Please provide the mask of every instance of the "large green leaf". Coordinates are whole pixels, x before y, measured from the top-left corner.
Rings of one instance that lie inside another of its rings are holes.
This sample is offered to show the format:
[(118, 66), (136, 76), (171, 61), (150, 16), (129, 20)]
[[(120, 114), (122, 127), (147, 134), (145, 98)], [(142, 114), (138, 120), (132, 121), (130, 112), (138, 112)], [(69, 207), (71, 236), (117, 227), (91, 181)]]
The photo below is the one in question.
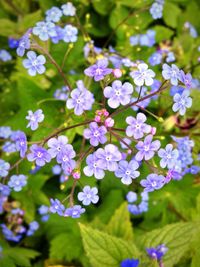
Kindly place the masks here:
[(138, 258), (139, 254), (138, 250), (134, 244), (119, 238), (114, 237), (103, 232), (88, 227), (81, 224), (80, 226), (82, 238), (83, 238), (83, 243), (85, 251), (93, 267), (119, 267), (120, 263), (123, 259), (132, 258)]
[(174, 28), (177, 26), (177, 22), (180, 14), (181, 12), (181, 10), (177, 5), (170, 2), (166, 1), (164, 5), (163, 16), (163, 18), (165, 22), (168, 26), (170, 26)]

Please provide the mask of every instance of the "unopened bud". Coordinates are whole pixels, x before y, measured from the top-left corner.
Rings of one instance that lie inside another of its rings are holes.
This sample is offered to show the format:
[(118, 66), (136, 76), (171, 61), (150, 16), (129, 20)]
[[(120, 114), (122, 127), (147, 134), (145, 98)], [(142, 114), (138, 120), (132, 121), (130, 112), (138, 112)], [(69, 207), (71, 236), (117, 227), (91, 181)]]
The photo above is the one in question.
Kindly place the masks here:
[(115, 78), (120, 78), (122, 75), (122, 71), (119, 69), (113, 69), (113, 71), (112, 71)]
[(105, 126), (108, 127), (113, 127), (114, 123), (114, 120), (113, 119), (109, 117), (109, 119), (108, 117), (105, 121)]

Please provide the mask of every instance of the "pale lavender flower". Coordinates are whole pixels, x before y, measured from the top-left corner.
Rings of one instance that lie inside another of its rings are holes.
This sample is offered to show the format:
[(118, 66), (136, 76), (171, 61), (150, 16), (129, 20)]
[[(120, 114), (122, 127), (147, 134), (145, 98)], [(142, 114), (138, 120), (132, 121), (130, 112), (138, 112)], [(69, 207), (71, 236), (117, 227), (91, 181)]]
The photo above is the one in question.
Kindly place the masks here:
[(51, 22), (47, 22), (42, 21), (38, 22), (37, 22), (35, 27), (34, 27), (32, 31), (34, 35), (37, 35), (42, 41), (46, 41), (51, 37), (52, 37), (56, 36), (55, 25), (55, 24)]
[(20, 152), (20, 157), (23, 157), (21, 158), (25, 157), (25, 156), (27, 149), (27, 139), (25, 133), (21, 131), (17, 131), (16, 133), (15, 131), (15, 135), (12, 135), (12, 141), (13, 139), (16, 143), (16, 150)]
[(23, 61), (23, 65), (28, 71), (29, 75), (34, 76), (38, 73), (39, 74), (40, 74), (44, 73), (46, 69), (44, 65), (46, 61), (45, 57), (42, 55), (37, 56), (37, 54), (33, 51), (29, 51), (27, 54), (27, 59), (24, 59)]
[(102, 179), (105, 175), (105, 173), (99, 165), (98, 162), (98, 158), (97, 158), (95, 153), (88, 155), (86, 159), (87, 166), (84, 167), (83, 171), (86, 176), (91, 177), (93, 174), (96, 179)]
[(155, 73), (150, 69), (148, 69), (148, 65), (144, 63), (142, 63), (138, 65), (138, 70), (135, 70), (130, 73), (130, 76), (134, 79), (134, 83), (138, 86), (143, 86), (145, 84), (147, 86), (148, 86), (152, 85), (154, 81), (153, 78), (154, 76), (155, 78)]
[(192, 86), (192, 81), (193, 79), (191, 74), (189, 73), (185, 74), (183, 70), (180, 70), (180, 81), (188, 88), (186, 89), (190, 89)]
[(76, 9), (72, 3), (70, 2), (66, 2), (68, 3), (61, 6), (61, 7), (64, 15), (69, 16), (74, 16), (76, 13)]
[(71, 42), (72, 43), (76, 42), (77, 40), (78, 29), (75, 27), (71, 25), (66, 25), (63, 29), (63, 41), (67, 42), (67, 43)]
[(33, 130), (36, 130), (38, 128), (38, 124), (44, 120), (44, 115), (42, 110), (40, 109), (36, 110), (38, 111), (32, 112), (30, 109), (28, 112), (28, 116), (26, 116), (26, 119), (30, 121), (29, 122), (27, 126), (27, 128), (30, 127), (32, 131)]
[(91, 188), (90, 186), (85, 186), (83, 189), (83, 191), (78, 193), (78, 200), (82, 202), (82, 204), (86, 206), (92, 204), (90, 203), (96, 204), (98, 202), (99, 198), (98, 193), (98, 189), (95, 187)]
[(9, 183), (8, 181), (8, 185), (10, 188), (14, 188), (12, 189), (17, 192), (21, 191), (23, 187), (27, 184), (27, 177), (25, 175), (19, 174), (21, 175), (12, 175), (10, 178)]
[(169, 169), (173, 168), (176, 163), (176, 161), (179, 155), (178, 150), (176, 149), (173, 150), (173, 146), (172, 144), (168, 144), (165, 149), (161, 148), (158, 152), (158, 156), (161, 158), (160, 165), (163, 169), (164, 168), (167, 166), (168, 170)]
[(64, 31), (62, 27), (61, 29), (61, 27), (56, 25), (55, 28), (56, 35), (52, 37), (50, 37), (53, 43), (57, 44), (60, 40), (63, 40), (64, 36)]
[(166, 63), (164, 64), (163, 65), (162, 75), (165, 80), (170, 80), (171, 84), (176, 86), (178, 85), (178, 81), (180, 77), (180, 71), (178, 67), (174, 64), (171, 65), (171, 67), (167, 64)]
[(17, 47), (16, 51), (18, 56), (22, 57), (25, 53), (26, 50), (29, 49), (30, 49), (30, 41), (29, 37), (30, 29), (26, 34), (22, 36), (22, 37), (19, 41), (18, 47)]
[(62, 11), (57, 7), (52, 7), (52, 8), (46, 11), (46, 21), (54, 22), (58, 22), (62, 16)]
[(65, 210), (64, 215), (65, 217), (69, 217), (67, 216), (74, 218), (78, 218), (82, 215), (81, 214), (85, 212), (85, 209), (83, 208), (79, 205), (75, 205), (75, 206), (68, 208)]
[(153, 174), (149, 174), (146, 178), (146, 179), (141, 180), (140, 184), (144, 187), (144, 191), (147, 192), (151, 192), (155, 190), (157, 190), (163, 187), (165, 183), (164, 180), (165, 182), (165, 177), (163, 175)]
[(136, 155), (135, 158), (137, 161), (141, 161), (144, 157), (145, 160), (148, 160), (152, 158), (157, 150), (160, 148), (160, 141), (158, 140), (156, 140), (152, 142), (153, 136), (151, 135), (149, 135), (145, 137), (144, 141), (139, 141), (136, 147), (139, 151)]
[(8, 126), (1, 126), (0, 129), (0, 138), (4, 138), (5, 139), (9, 138), (12, 133), (12, 131), (10, 127)]
[(124, 84), (119, 80), (115, 80), (112, 84), (112, 86), (108, 86), (104, 88), (104, 95), (107, 99), (108, 97), (108, 104), (111, 108), (115, 108), (119, 107), (120, 103), (122, 105), (125, 105), (129, 103), (131, 98), (131, 94), (133, 93), (133, 87), (129, 82), (125, 82)]
[(96, 64), (93, 65), (84, 70), (85, 75), (90, 76), (88, 77), (93, 77), (95, 81), (99, 81), (104, 79), (104, 75), (105, 76), (111, 73), (112, 71), (112, 69), (108, 68), (107, 69), (108, 63), (107, 59), (101, 59), (97, 61)]
[(136, 139), (142, 138), (143, 137), (145, 133), (150, 133), (151, 131), (151, 126), (145, 123), (146, 119), (146, 116), (142, 113), (138, 113), (136, 117), (137, 118), (131, 117), (133, 116), (129, 116), (126, 118), (126, 122), (130, 125), (126, 128), (126, 134), (128, 137), (132, 137), (132, 136)]
[(72, 160), (76, 155), (76, 154), (72, 146), (73, 145), (68, 144), (64, 147), (66, 148), (58, 154), (57, 157), (57, 161), (62, 167), (66, 175), (70, 175), (72, 171), (75, 167), (76, 166), (76, 162), (73, 160)]
[(46, 162), (50, 162), (51, 160), (51, 156), (46, 149), (42, 147), (35, 144), (30, 147), (31, 154), (30, 152), (27, 156), (28, 161), (32, 162), (35, 161), (36, 165), (40, 166), (44, 166)]
[(93, 146), (98, 146), (100, 142), (100, 144), (104, 144), (107, 140), (106, 136), (105, 135), (107, 132), (107, 130), (105, 126), (97, 126), (99, 125), (95, 122), (91, 122), (89, 125), (89, 128), (85, 129), (83, 134), (86, 139), (90, 139), (90, 144)]
[(123, 184), (130, 185), (132, 183), (132, 179), (133, 179), (137, 178), (140, 174), (140, 172), (139, 171), (135, 171), (139, 168), (139, 165), (137, 161), (133, 160), (132, 160), (129, 162), (128, 162), (124, 160), (120, 161), (118, 165), (118, 169), (115, 172), (115, 176), (121, 179), (121, 181)]
[(116, 171), (118, 167), (118, 166), (117, 162), (121, 160), (122, 158), (122, 156), (119, 150), (118, 151), (118, 147), (112, 144), (109, 144), (105, 146), (103, 150), (103, 148), (99, 148), (95, 153), (96, 157), (98, 158), (97, 162), (98, 166), (105, 170), (114, 171)]
[(2, 145), (2, 151), (9, 153), (12, 153), (17, 151), (16, 148), (16, 147), (15, 143), (8, 141), (6, 142)]
[(57, 199), (53, 200), (55, 199), (50, 199), (51, 207), (50, 205), (49, 212), (55, 214), (56, 214), (56, 213), (61, 216), (63, 216), (63, 215), (65, 208), (63, 204)]
[(49, 139), (47, 143), (48, 147), (49, 147), (48, 152), (51, 156), (53, 158), (54, 158), (60, 153), (62, 152), (60, 151), (65, 151), (66, 146), (68, 142), (68, 138), (65, 136), (62, 135), (57, 138), (53, 138)]
[(7, 51), (5, 49), (1, 49), (0, 52), (0, 61), (6, 62), (11, 60), (12, 58), (11, 54)]
[(155, 2), (154, 2), (151, 7), (150, 10), (150, 14), (152, 15), (153, 19), (157, 19), (162, 18), (163, 8), (163, 4), (162, 4)]
[(186, 111), (186, 108), (190, 108), (192, 105), (192, 99), (190, 96), (189, 98), (190, 92), (189, 90), (184, 90), (182, 94), (178, 94), (178, 93), (174, 95), (173, 99), (175, 103), (173, 105), (172, 110), (175, 112), (179, 111), (180, 115), (184, 115)]
[(6, 177), (8, 175), (8, 171), (10, 168), (10, 164), (7, 162), (1, 159), (0, 160), (0, 177)]

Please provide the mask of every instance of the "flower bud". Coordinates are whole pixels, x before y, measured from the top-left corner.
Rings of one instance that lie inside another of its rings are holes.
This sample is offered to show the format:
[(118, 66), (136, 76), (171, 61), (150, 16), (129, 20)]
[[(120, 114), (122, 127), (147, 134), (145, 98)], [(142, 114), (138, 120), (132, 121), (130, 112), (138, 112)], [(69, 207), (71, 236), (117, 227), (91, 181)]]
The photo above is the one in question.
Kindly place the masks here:
[(120, 78), (122, 75), (122, 71), (119, 69), (113, 69), (113, 74), (115, 78)]
[(113, 127), (114, 123), (114, 120), (110, 117), (108, 117), (105, 121), (105, 126), (108, 127)]

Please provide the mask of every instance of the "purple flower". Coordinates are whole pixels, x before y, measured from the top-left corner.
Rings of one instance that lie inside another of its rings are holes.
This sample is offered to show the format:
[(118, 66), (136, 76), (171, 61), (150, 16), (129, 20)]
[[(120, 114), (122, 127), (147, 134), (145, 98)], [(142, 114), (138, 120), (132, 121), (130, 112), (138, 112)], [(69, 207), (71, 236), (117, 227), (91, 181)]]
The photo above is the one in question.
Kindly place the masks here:
[(140, 172), (139, 171), (135, 171), (139, 168), (139, 165), (137, 161), (133, 160), (132, 160), (129, 162), (128, 162), (124, 160), (120, 161), (118, 165), (118, 169), (115, 172), (115, 176), (119, 178), (120, 178), (122, 183), (128, 185), (132, 183), (132, 179), (133, 179), (137, 178), (140, 174)]
[(70, 95), (72, 97), (68, 99), (66, 104), (68, 109), (74, 109), (74, 113), (77, 115), (81, 115), (84, 111), (85, 110), (91, 110), (92, 106), (94, 102), (94, 98), (93, 94), (86, 89), (82, 81), (78, 81), (77, 84), (77, 88), (72, 91)]
[(4, 143), (2, 147), (2, 151), (9, 153), (17, 152), (16, 151), (16, 147), (15, 143), (13, 143), (9, 141), (8, 141)]
[(65, 136), (62, 135), (57, 138), (53, 138), (49, 139), (47, 143), (48, 147), (49, 147), (48, 152), (51, 156), (53, 158), (54, 158), (60, 153), (63, 151), (65, 151), (65, 148), (67, 148), (68, 138)]
[(93, 175), (94, 175), (96, 179), (101, 179), (105, 176), (105, 172), (100, 167), (98, 163), (98, 159), (95, 153), (88, 155), (86, 159), (87, 166), (84, 167), (83, 171), (86, 176), (91, 177)]
[(125, 105), (129, 103), (131, 98), (131, 95), (133, 91), (133, 87), (129, 82), (125, 82), (123, 85), (120, 80), (116, 80), (112, 83), (112, 87), (110, 86), (105, 87), (104, 90), (104, 95), (107, 99), (108, 97), (108, 104), (111, 108), (115, 108), (119, 107), (120, 103), (121, 105)]
[(98, 193), (98, 189), (95, 187), (91, 188), (90, 186), (86, 186), (83, 188), (83, 192), (79, 192), (78, 195), (78, 200), (82, 202), (82, 204), (86, 206), (92, 204), (90, 203), (96, 204), (98, 202), (99, 198)]
[(15, 133), (14, 131), (11, 137), (11, 139), (15, 141), (16, 143), (16, 150), (20, 152), (20, 157), (24, 158), (27, 150), (27, 139), (25, 133), (21, 131), (16, 131)]
[(16, 234), (11, 231), (5, 224), (1, 224), (0, 227), (2, 228), (2, 232), (6, 240), (12, 241), (15, 242), (19, 242), (22, 237), (22, 235)]
[(76, 164), (77, 163), (73, 160), (71, 159), (73, 158), (77, 155), (76, 154), (72, 146), (72, 145), (67, 144), (65, 147), (65, 149), (58, 154), (57, 157), (57, 162), (60, 163), (66, 175), (72, 174), (71, 173), (74, 168), (75, 168)]
[(163, 187), (165, 178), (163, 175), (159, 175), (155, 174), (151, 173), (153, 174), (149, 174), (146, 178), (146, 179), (141, 180), (140, 184), (144, 187), (144, 191), (147, 192), (151, 192), (155, 190), (157, 190)]
[(133, 116), (129, 116), (126, 118), (126, 122), (130, 125), (126, 128), (126, 134), (128, 137), (132, 137), (132, 136), (136, 139), (142, 138), (144, 135), (144, 133), (150, 133), (151, 131), (151, 126), (145, 123), (146, 119), (146, 116), (142, 113), (138, 113), (136, 117), (137, 118), (131, 117)]
[(171, 62), (175, 61), (175, 56), (173, 52), (168, 52), (166, 59), (166, 62), (170, 63)]
[(36, 221), (32, 221), (29, 225), (29, 228), (26, 234), (28, 235), (26, 236), (32, 236), (37, 229), (38, 231), (39, 225), (40, 224)]
[(46, 61), (45, 57), (42, 55), (37, 56), (35, 52), (33, 51), (29, 51), (27, 54), (27, 58), (29, 59), (24, 59), (23, 61), (23, 65), (28, 71), (29, 75), (34, 76), (38, 73), (39, 74), (40, 74), (44, 73), (46, 69), (44, 65)]
[(65, 100), (66, 101), (68, 99), (69, 95), (69, 88), (67, 86), (63, 86), (61, 89), (57, 89), (54, 93), (54, 98), (61, 100)]
[(71, 42), (72, 43), (76, 42), (77, 40), (78, 29), (75, 27), (71, 25), (66, 25), (63, 30), (63, 41), (67, 42), (67, 43)]
[(19, 43), (16, 51), (18, 56), (22, 57), (23, 55), (24, 57), (25, 51), (25, 50), (30, 49), (30, 42), (29, 35), (30, 29), (26, 34), (22, 36), (22, 37), (19, 41)]
[(51, 156), (46, 149), (42, 147), (35, 144), (30, 147), (31, 153), (27, 155), (27, 157), (28, 161), (33, 162), (31, 161), (35, 161), (36, 165), (40, 166), (44, 166), (46, 162), (50, 162), (51, 160)]
[(1, 183), (0, 184), (0, 197), (5, 196), (5, 197), (9, 196), (10, 192), (10, 188), (8, 186)]
[(46, 41), (51, 37), (52, 37), (56, 36), (55, 25), (55, 24), (51, 22), (47, 22), (41, 21), (42, 22), (37, 22), (35, 27), (34, 27), (32, 31), (34, 35), (37, 35), (42, 41)]
[(185, 74), (183, 70), (180, 70), (180, 81), (185, 85), (187, 89), (190, 89), (192, 86), (192, 75), (189, 73)]
[(161, 260), (164, 255), (165, 255), (168, 250), (168, 248), (163, 244), (160, 245), (155, 248), (147, 248), (146, 250), (148, 254), (151, 257), (149, 258), (155, 259), (159, 261)]
[(69, 208), (65, 210), (64, 215), (64, 216), (69, 217), (67, 216), (74, 218), (78, 218), (82, 215), (81, 214), (85, 212), (85, 209), (83, 208), (79, 205), (75, 205), (75, 206)]
[(139, 263), (139, 260), (137, 259), (127, 259), (123, 260), (120, 264), (121, 267), (138, 267)]
[(61, 40), (63, 40), (64, 36), (64, 31), (62, 27), (61, 29), (61, 27), (56, 25), (55, 28), (56, 35), (52, 37), (51, 38), (52, 42), (56, 44)]
[(135, 70), (130, 73), (130, 76), (134, 79), (134, 83), (138, 86), (143, 86), (145, 84), (147, 86), (148, 86), (152, 85), (154, 81), (153, 78), (154, 76), (155, 78), (155, 73), (150, 69), (148, 69), (148, 65), (144, 63), (142, 63), (138, 65), (138, 70)]
[(27, 177), (25, 175), (19, 174), (21, 175), (12, 175), (10, 178), (9, 183), (8, 181), (8, 185), (10, 188), (14, 188), (12, 189), (17, 192), (21, 191), (23, 187), (27, 184)]
[(137, 194), (135, 192), (131, 191), (129, 191), (126, 196), (127, 201), (130, 203), (132, 203), (136, 201), (137, 199)]
[(90, 139), (90, 144), (93, 146), (98, 146), (100, 142), (100, 144), (104, 144), (107, 140), (106, 136), (105, 135), (107, 132), (107, 130), (105, 126), (97, 126), (99, 125), (95, 122), (91, 122), (89, 125), (90, 128), (85, 129), (83, 134), (86, 139)]
[(63, 216), (63, 215), (65, 208), (63, 204), (57, 199), (53, 200), (55, 199), (50, 199), (51, 207), (50, 205), (49, 211), (54, 214), (56, 213), (61, 216)]
[(166, 63), (164, 64), (163, 65), (162, 75), (165, 80), (170, 80), (171, 84), (176, 86), (178, 85), (178, 81), (180, 77), (180, 71), (178, 67), (174, 64), (171, 65), (171, 67), (167, 64)]
[(158, 51), (155, 52), (150, 56), (149, 61), (150, 65), (153, 66), (160, 64), (162, 61), (162, 54)]
[(52, 167), (52, 172), (54, 175), (58, 175), (61, 174), (62, 170), (60, 165), (57, 164)]
[(149, 30), (145, 33), (147, 34), (142, 34), (141, 33), (139, 42), (141, 46), (144, 46), (151, 47), (156, 43), (155, 38), (155, 34), (157, 33), (153, 30)]
[(179, 111), (180, 115), (184, 115), (186, 111), (186, 108), (190, 108), (192, 105), (192, 99), (193, 98), (189, 97), (190, 93), (189, 90), (184, 90), (182, 94), (178, 94), (178, 93), (174, 95), (173, 99), (175, 103), (173, 105), (172, 110), (175, 112)]
[(0, 52), (0, 60), (3, 60), (1, 61), (6, 62), (12, 59), (12, 57), (10, 53), (4, 49), (1, 49)]
[(68, 3), (61, 6), (62, 10), (64, 15), (69, 16), (74, 16), (76, 12), (76, 9), (71, 2), (68, 2)]
[(13, 49), (18, 47), (19, 43), (19, 40), (17, 39), (11, 38), (13, 37), (9, 37), (8, 40), (8, 42), (9, 48)]
[(156, 2), (154, 2), (150, 9), (150, 14), (152, 15), (153, 19), (157, 19), (162, 18), (163, 6), (164, 5)]
[(136, 148), (140, 151), (136, 154), (135, 158), (137, 161), (141, 161), (144, 157), (145, 160), (149, 160), (150, 159), (154, 156), (156, 150), (157, 151), (159, 149), (160, 145), (160, 141), (156, 140), (152, 142), (153, 136), (151, 135), (149, 135), (145, 137), (144, 142), (140, 140), (136, 146)]
[(168, 144), (165, 149), (163, 149), (161, 148), (158, 152), (158, 156), (161, 158), (160, 165), (163, 169), (164, 168), (167, 166), (168, 170), (169, 169), (173, 168), (176, 163), (176, 161), (179, 155), (178, 150), (176, 149), (173, 150), (173, 146), (172, 144)]
[(122, 156), (116, 145), (111, 144), (107, 144), (103, 150), (103, 148), (99, 148), (95, 153), (96, 157), (98, 158), (97, 162), (98, 166), (105, 170), (114, 171), (116, 171), (118, 167), (118, 166), (117, 162), (121, 160)]
[(6, 177), (8, 175), (8, 171), (10, 168), (10, 164), (5, 161), (1, 159), (0, 160), (0, 177)]
[(33, 113), (30, 109), (28, 112), (28, 116), (26, 116), (26, 119), (30, 121), (29, 122), (27, 126), (27, 128), (30, 127), (32, 131), (33, 130), (36, 130), (38, 128), (38, 124), (44, 120), (44, 115), (42, 110), (40, 109), (36, 111)]
[(107, 69), (108, 63), (109, 62), (105, 59), (101, 59), (96, 62), (97, 63), (93, 65), (84, 70), (85, 75), (89, 76), (90, 77), (94, 77), (95, 82), (96, 81), (99, 81), (104, 79), (104, 75), (105, 76), (111, 73), (112, 71), (112, 69), (108, 68)]
[(5, 139), (9, 138), (11, 136), (12, 132), (11, 128), (7, 126), (4, 126), (0, 127), (0, 138), (4, 138)]
[(54, 22), (58, 22), (62, 16), (62, 11), (57, 7), (52, 7), (52, 8), (46, 11), (46, 21)]

